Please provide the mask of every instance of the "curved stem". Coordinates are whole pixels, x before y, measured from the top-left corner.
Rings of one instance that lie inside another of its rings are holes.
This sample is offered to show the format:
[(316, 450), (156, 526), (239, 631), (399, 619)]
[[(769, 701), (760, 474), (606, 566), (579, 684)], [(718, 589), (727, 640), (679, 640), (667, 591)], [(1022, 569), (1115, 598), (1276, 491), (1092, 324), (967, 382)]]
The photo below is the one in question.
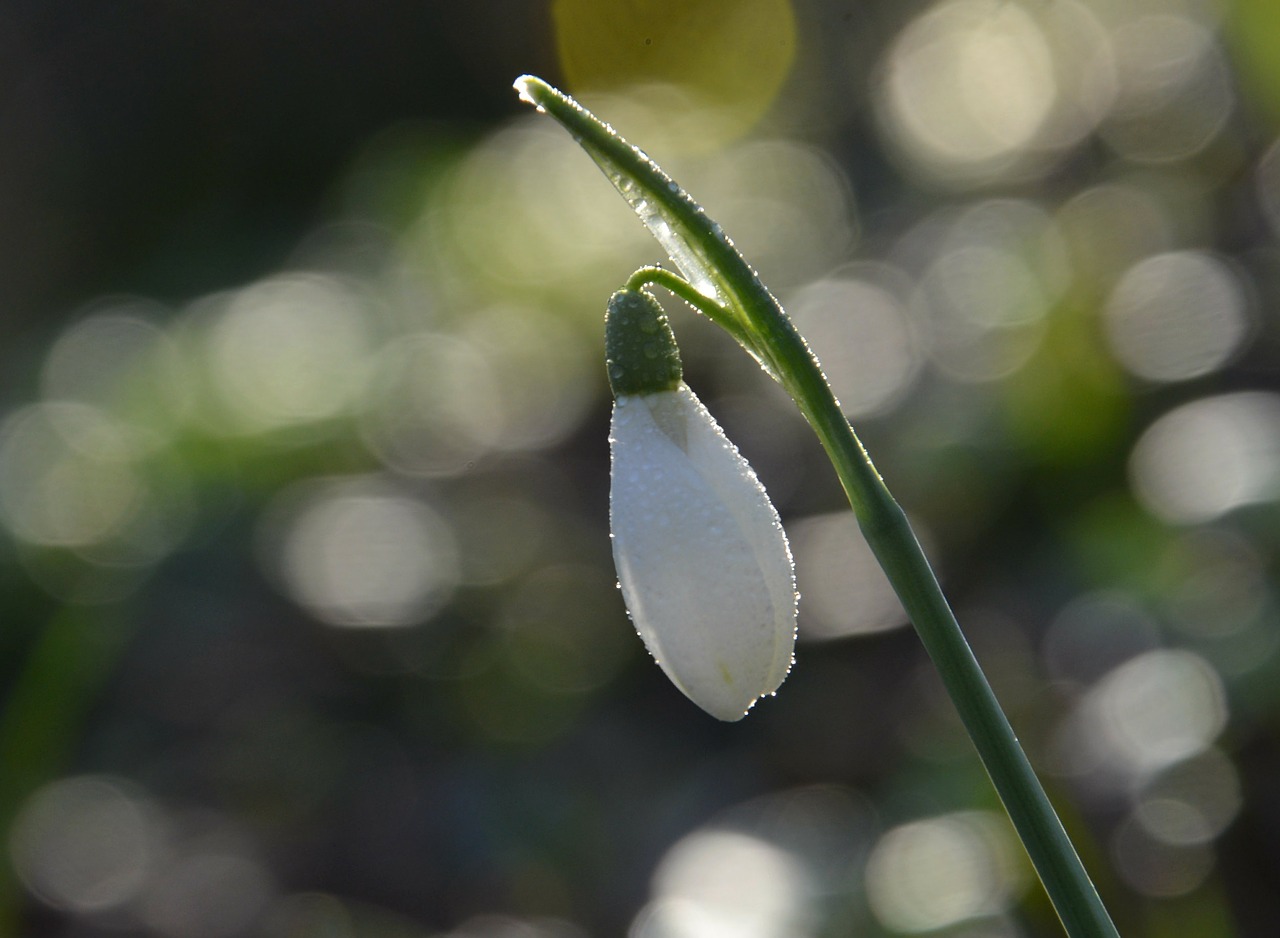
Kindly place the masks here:
[(686, 280), (674, 272), (658, 266), (646, 266), (635, 271), (626, 281), (626, 289), (637, 291), (648, 285), (661, 286), (699, 311), (728, 332), (741, 344), (749, 350), (753, 350), (753, 341), (741, 324), (728, 309), (697, 290)]
[[(1066, 931), (1072, 938), (1118, 938), (1118, 933), (961, 630), (904, 512), (882, 483), (866, 486), (865, 479), (875, 469), (829, 391), (812, 398), (806, 389), (806, 403), (812, 411), (811, 422), (838, 473), (868, 543), (905, 608), (912, 623), (930, 655)], [(783, 360), (807, 371), (807, 360), (788, 353)], [(807, 390), (826, 383), (819, 373), (802, 382)]]
[[(866, 540), (895, 590), (944, 684), (1068, 935), (1076, 938), (1118, 938), (1118, 932), (1080, 860), (965, 637), (912, 528), (841, 409), (814, 354), (778, 305), (760, 302), (751, 310), (770, 360), (777, 364), (779, 377), (818, 436), (835, 469)], [(746, 293), (752, 285), (743, 283), (740, 288)]]

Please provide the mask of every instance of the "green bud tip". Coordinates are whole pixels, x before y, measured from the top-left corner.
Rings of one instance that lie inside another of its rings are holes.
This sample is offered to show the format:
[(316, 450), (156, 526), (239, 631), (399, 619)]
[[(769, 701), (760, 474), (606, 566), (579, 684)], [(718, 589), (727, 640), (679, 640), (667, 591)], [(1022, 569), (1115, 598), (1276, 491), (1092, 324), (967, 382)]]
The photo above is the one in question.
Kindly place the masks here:
[(682, 379), (682, 367), (678, 348), (664, 310), (649, 292), (624, 289), (613, 294), (608, 303), (605, 328), (605, 343), (607, 374), (614, 396), (649, 394), (676, 389)]

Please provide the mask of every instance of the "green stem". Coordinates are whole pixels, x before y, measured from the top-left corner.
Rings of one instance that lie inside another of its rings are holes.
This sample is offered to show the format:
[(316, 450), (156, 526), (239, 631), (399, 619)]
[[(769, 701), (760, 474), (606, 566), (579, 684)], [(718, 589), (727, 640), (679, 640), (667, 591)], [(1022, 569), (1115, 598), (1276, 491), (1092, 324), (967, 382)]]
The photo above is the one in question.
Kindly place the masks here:
[(699, 292), (687, 281), (672, 271), (656, 266), (646, 266), (635, 271), (627, 280), (626, 289), (638, 292), (647, 285), (661, 286), (705, 315), (728, 332), (742, 345), (751, 349), (752, 339), (740, 323), (729, 310), (711, 298)]
[(815, 357), (788, 321), (767, 330), (770, 357), (777, 365), (783, 382), (815, 431), (834, 466), (863, 533), (933, 661), (1065, 929), (1072, 938), (1118, 938), (1117, 931), (966, 640), (903, 510), (892, 496), (841, 409)]

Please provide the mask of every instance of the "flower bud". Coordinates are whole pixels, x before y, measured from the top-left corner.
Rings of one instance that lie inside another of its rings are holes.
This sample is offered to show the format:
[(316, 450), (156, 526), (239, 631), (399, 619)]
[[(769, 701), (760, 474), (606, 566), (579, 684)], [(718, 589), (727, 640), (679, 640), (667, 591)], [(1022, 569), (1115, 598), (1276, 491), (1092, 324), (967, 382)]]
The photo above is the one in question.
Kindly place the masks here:
[[(679, 689), (702, 708), (721, 720), (739, 720), (759, 697), (774, 692), (789, 672), (794, 647), (797, 600), (792, 559), (778, 515), (752, 469), (687, 385), (680, 380), (678, 352), (661, 310), (648, 294), (625, 291), (611, 299), (607, 329), (611, 379), (616, 395), (610, 437), (612, 460), (610, 511), (614, 558), (624, 599), (635, 627), (655, 659)], [(646, 337), (658, 336), (657, 356), (646, 352)], [(633, 328), (637, 333), (629, 344), (617, 335)]]
[(605, 331), (606, 366), (611, 389), (615, 397), (622, 395), (633, 395), (674, 389), (682, 378), (682, 365), (677, 345), (665, 313), (651, 294), (643, 291), (622, 290), (614, 293), (608, 302)]

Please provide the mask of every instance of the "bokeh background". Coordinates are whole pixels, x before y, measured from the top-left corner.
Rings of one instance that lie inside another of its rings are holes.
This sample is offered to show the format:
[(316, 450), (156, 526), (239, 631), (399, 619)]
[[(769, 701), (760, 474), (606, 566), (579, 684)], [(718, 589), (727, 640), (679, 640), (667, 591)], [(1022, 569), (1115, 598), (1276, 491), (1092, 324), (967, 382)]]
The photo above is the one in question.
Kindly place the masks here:
[(979, 656), (1126, 936), (1273, 936), (1280, 927), (1280, 143), (1280, 9), (1268, 0), (707, 0), (647, 3), (282, 0), (63, 2), (3, 0), (0, 25), (0, 934), (37, 936), (586, 938), (806, 938), (903, 935), (1027, 938), (1060, 934), (945, 696), (854, 527), (830, 468), (793, 407), (744, 354), (705, 321), (669, 302), (691, 383), (759, 471), (790, 531), (802, 594), (797, 664), (781, 691), (736, 725), (713, 722), (670, 687), (629, 627), (611, 568), (607, 527), (609, 406), (600, 339), (605, 298), (659, 250), (568, 135), (517, 102), (511, 80), (532, 71), (574, 92), (664, 165), (725, 227), (810, 338), (855, 426), (920, 531)]

